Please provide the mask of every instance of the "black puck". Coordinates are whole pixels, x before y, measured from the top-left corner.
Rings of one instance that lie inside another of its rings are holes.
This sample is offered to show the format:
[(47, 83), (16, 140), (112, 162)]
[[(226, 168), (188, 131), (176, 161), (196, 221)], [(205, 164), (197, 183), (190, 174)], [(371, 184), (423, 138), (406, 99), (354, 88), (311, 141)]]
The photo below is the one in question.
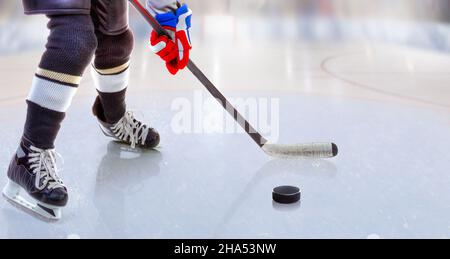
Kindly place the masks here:
[(300, 201), (301, 195), (300, 189), (298, 187), (290, 186), (282, 186), (274, 188), (273, 193), (273, 200), (278, 203), (285, 204), (292, 204), (297, 202)]

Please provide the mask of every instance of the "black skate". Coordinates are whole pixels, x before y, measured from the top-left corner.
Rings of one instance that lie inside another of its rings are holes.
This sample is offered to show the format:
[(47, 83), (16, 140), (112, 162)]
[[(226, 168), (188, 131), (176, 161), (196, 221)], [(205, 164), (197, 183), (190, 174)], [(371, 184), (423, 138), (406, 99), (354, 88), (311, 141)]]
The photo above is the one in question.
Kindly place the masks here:
[[(18, 206), (46, 220), (53, 221), (61, 219), (61, 209), (68, 203), (68, 195), (67, 190), (62, 181), (58, 175), (55, 158), (56, 152), (53, 150), (45, 150), (34, 147), (28, 140), (23, 139), (18, 149), (9, 166), (8, 175), (9, 180), (7, 185), (3, 191), (3, 196), (14, 205)], [(21, 190), (25, 190), (33, 200), (32, 203), (20, 195)]]
[(97, 118), (101, 129), (105, 136), (110, 137), (120, 142), (130, 145), (133, 149), (137, 147), (147, 149), (152, 149), (158, 146), (160, 142), (160, 136), (158, 132), (154, 129), (135, 119), (132, 112), (126, 112), (125, 114), (117, 123), (113, 124), (107, 123), (105, 118), (103, 109), (100, 102), (97, 97), (97, 99), (93, 107), (93, 113)]

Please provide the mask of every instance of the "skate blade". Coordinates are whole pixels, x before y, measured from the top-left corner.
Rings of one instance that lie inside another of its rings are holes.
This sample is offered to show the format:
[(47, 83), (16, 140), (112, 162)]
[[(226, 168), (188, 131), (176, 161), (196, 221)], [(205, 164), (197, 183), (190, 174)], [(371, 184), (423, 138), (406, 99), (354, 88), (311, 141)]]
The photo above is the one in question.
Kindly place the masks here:
[(2, 194), (5, 199), (13, 206), (41, 220), (50, 223), (58, 222), (61, 218), (61, 208), (56, 208), (50, 209), (48, 205), (35, 204), (31, 203), (22, 197), (18, 195), (13, 196), (9, 195), (5, 187), (5, 189)]

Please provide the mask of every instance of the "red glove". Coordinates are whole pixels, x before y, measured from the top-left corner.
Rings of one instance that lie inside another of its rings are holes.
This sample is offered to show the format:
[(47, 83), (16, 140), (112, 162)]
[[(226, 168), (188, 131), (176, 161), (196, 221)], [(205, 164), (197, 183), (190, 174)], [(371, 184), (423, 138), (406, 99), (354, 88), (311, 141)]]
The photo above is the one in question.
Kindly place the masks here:
[(160, 36), (154, 31), (152, 31), (150, 41), (153, 51), (158, 55), (166, 62), (166, 66), (170, 73), (174, 75), (180, 70), (184, 69), (187, 65), (189, 61), (190, 51), (192, 48), (190, 38), (189, 30), (191, 26), (191, 22), (192, 12), (185, 3), (174, 12), (169, 12), (161, 14), (157, 14), (155, 18), (163, 27), (167, 31), (171, 37), (164, 36)]
[(152, 31), (150, 40), (152, 51), (162, 58), (166, 62), (166, 66), (168, 70), (171, 74), (176, 75), (179, 70), (177, 62), (178, 58), (178, 53), (179, 55), (178, 49), (173, 41), (166, 36), (160, 36), (154, 31)]

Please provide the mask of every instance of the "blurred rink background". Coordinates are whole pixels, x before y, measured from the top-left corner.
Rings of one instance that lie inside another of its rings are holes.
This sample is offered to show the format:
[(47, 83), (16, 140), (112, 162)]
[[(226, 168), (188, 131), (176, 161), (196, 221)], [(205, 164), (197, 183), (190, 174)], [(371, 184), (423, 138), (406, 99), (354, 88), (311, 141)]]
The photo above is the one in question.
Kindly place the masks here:
[[(368, 1), (362, 0), (286, 0), (282, 1), (268, 0), (223, 0), (213, 1), (193, 0), (188, 2), (195, 13), (192, 35), (196, 48), (192, 56), (201, 62), (201, 66), (219, 87), (226, 90), (265, 89), (311, 93), (340, 95), (381, 100), (392, 99), (401, 102), (412, 102), (416, 104), (430, 104), (435, 107), (448, 109), (450, 105), (449, 90), (444, 79), (448, 79), (448, 53), (450, 49), (450, 0), (406, 0), (386, 1), (382, 0)], [(46, 18), (42, 16), (23, 16), (20, 1), (0, 0), (0, 56), (3, 73), (24, 71), (14, 82), (14, 92), (9, 85), (10, 79), (7, 75), (0, 78), (0, 87), (7, 87), (0, 100), (26, 95), (31, 76), (25, 76), (35, 69), (47, 37)], [(134, 62), (140, 69), (139, 78), (146, 80), (150, 74), (147, 67), (158, 66), (153, 59), (149, 60), (147, 47), (148, 27), (135, 11), (131, 11), (131, 24), (137, 38)], [(164, 73), (152, 73), (152, 80), (164, 80), (164, 85), (156, 84), (152, 86), (160, 90), (187, 88), (199, 88), (195, 83), (180, 84), (180, 80), (169, 78)], [(429, 78), (426, 74), (431, 71), (437, 77)], [(409, 85), (399, 84), (397, 80), (406, 80)], [(81, 87), (81, 92), (93, 90)], [(244, 67), (252, 69), (243, 73)], [(348, 61), (341, 64), (342, 57)], [(90, 81), (88, 72), (85, 81)], [(320, 81), (313, 84), (312, 79)], [(233, 66), (237, 61), (241, 65)], [(265, 77), (258, 76), (266, 72)], [(14, 55), (14, 62), (9, 62)]]
[[(331, 161), (293, 161), (271, 160), (261, 153), (245, 135), (213, 133), (175, 134), (169, 125), (174, 114), (170, 103), (181, 97), (192, 100), (203, 88), (187, 70), (176, 77), (169, 76), (161, 62), (150, 53), (148, 44), (149, 26), (132, 9), (130, 23), (136, 37), (128, 99), (130, 106), (141, 111), (163, 135), (163, 147), (158, 155), (123, 156), (116, 147), (100, 136), (89, 110), (95, 95), (90, 74), (86, 73), (58, 140), (58, 151), (65, 157), (64, 178), (71, 191), (71, 200), (62, 222), (52, 225), (38, 222), (0, 201), (0, 237), (146, 237), (193, 238), (254, 237), (258, 238), (341, 237), (372, 238), (407, 237), (450, 237), (450, 61), (450, 0), (188, 0), (194, 13), (192, 35), (193, 46), (192, 59), (228, 97), (277, 98), (279, 102), (279, 142), (289, 143), (333, 140), (340, 145), (341, 154)], [(5, 171), (17, 144), (23, 124), (25, 108), (24, 101), (48, 34), (45, 16), (24, 16), (20, 0), (0, 0), (0, 172)], [(291, 208), (279, 207), (271, 203), (271, 188), (282, 184), (299, 185), (303, 191), (302, 206)], [(211, 103), (204, 106), (204, 116), (219, 116), (222, 107)], [(1, 187), (7, 179), (0, 177)]]

